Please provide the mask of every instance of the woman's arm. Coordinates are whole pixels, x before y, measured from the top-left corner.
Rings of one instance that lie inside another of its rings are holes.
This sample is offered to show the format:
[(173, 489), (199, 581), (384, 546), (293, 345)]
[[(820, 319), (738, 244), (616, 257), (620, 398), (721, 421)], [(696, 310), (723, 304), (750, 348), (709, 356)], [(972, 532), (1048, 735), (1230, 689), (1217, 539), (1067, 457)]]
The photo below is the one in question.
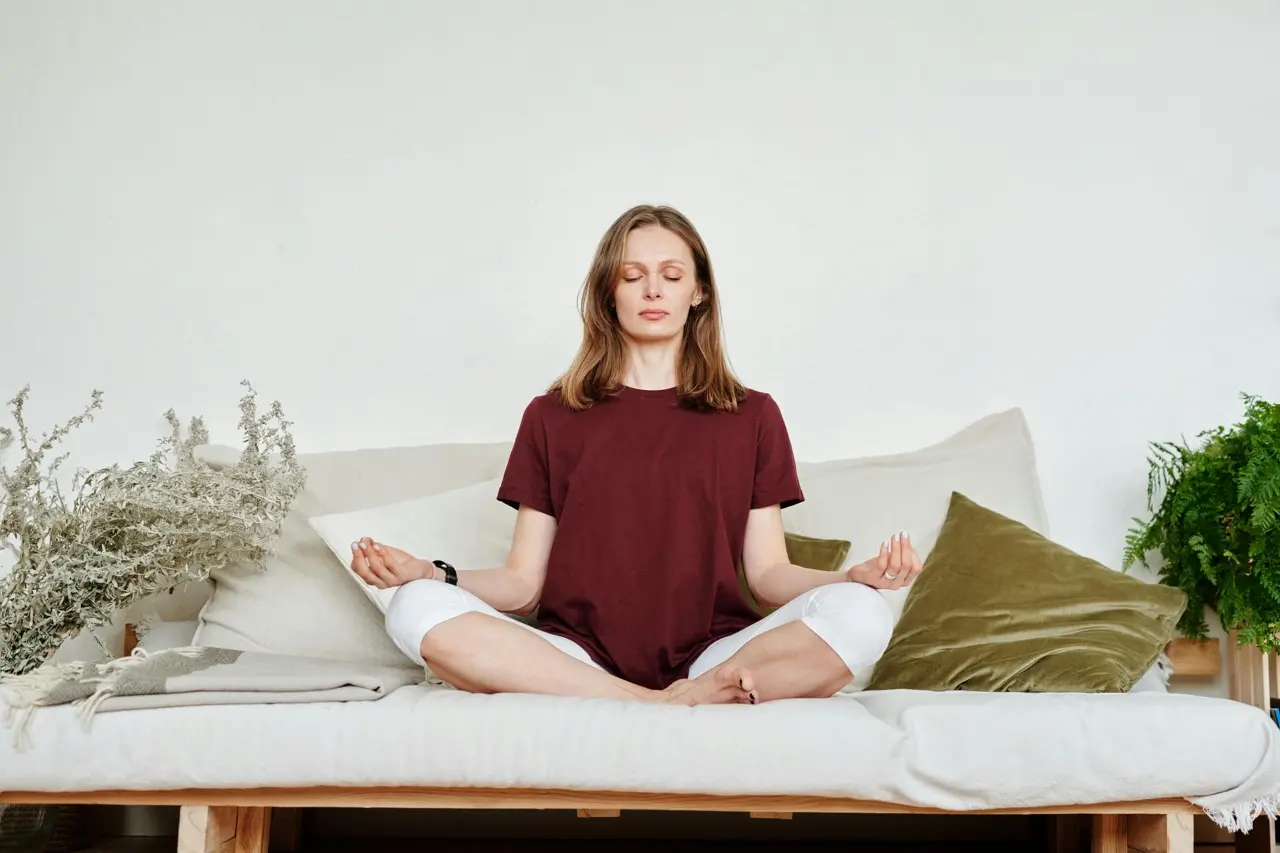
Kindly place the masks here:
[(859, 582), (878, 589), (896, 589), (909, 585), (922, 568), (918, 556), (904, 534), (900, 534), (885, 543), (875, 557), (851, 567), (846, 572), (832, 572), (810, 569), (791, 564), (787, 552), (780, 505), (751, 510), (748, 517), (744, 545), (744, 571), (748, 587), (758, 603), (765, 607), (776, 608), (819, 586), (843, 582)]
[[(545, 579), (547, 564), (557, 524), (553, 517), (522, 505), (517, 514), (512, 545), (504, 565), (493, 568), (458, 570), (458, 586), (472, 593), (500, 612), (525, 614), (537, 607)], [(368, 583), (379, 588), (390, 588), (423, 578), (443, 582), (444, 573), (430, 561), (438, 557), (419, 558), (393, 546), (364, 538), (353, 544), (352, 570)], [(443, 559), (449, 555), (437, 555)]]
[[(537, 606), (545, 579), (548, 560), (557, 527), (555, 518), (522, 505), (518, 511), (512, 545), (504, 565), (496, 568), (458, 571), (458, 585), (501, 612), (524, 614), (531, 613)], [(442, 579), (443, 573), (431, 566), (438, 574), (436, 579)]]
[(821, 571), (795, 566), (789, 562), (786, 546), (780, 506), (774, 505), (750, 511), (746, 527), (743, 558), (747, 586), (759, 604), (764, 607), (775, 608), (818, 586), (846, 581), (845, 573)]

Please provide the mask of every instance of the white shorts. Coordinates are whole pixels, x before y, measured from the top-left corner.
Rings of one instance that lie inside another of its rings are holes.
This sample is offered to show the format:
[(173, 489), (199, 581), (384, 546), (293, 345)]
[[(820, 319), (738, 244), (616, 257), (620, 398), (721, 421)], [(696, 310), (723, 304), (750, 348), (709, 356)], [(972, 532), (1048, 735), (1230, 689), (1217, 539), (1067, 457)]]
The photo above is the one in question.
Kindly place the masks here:
[[(852, 674), (873, 665), (886, 650), (893, 628), (892, 612), (878, 591), (859, 583), (842, 582), (821, 586), (797, 597), (749, 627), (711, 643), (692, 663), (689, 676), (694, 679), (729, 659), (748, 642), (763, 633), (790, 622), (801, 621), (836, 652)], [(386, 615), (386, 631), (404, 654), (417, 663), (424, 663), (419, 650), (425, 635), (439, 624), (465, 613), (482, 613), (508, 621), (530, 631), (577, 660), (603, 670), (580, 645), (569, 639), (545, 632), (498, 611), (468, 591), (439, 581), (421, 579), (404, 585), (395, 593)]]

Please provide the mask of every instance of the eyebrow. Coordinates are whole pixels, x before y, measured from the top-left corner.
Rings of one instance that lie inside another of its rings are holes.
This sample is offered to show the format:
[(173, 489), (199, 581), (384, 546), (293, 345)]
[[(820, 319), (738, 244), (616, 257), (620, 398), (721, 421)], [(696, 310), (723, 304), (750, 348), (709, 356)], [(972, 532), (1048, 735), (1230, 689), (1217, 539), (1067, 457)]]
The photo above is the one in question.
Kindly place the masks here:
[[(661, 262), (660, 266), (673, 265), (684, 267), (685, 263), (678, 259), (668, 259)], [(647, 266), (643, 262), (632, 260), (624, 260), (624, 266), (635, 266), (643, 269), (647, 269)]]

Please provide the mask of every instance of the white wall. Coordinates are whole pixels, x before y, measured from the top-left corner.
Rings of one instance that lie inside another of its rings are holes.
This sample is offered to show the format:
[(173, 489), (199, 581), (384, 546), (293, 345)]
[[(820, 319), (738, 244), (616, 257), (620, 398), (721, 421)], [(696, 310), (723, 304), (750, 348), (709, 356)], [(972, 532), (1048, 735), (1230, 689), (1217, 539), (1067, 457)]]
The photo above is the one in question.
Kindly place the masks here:
[(635, 201), (670, 202), (689, 214), (707, 238), (722, 286), (731, 356), (745, 380), (779, 398), (800, 456), (809, 459), (907, 449), (932, 441), (992, 410), (1021, 405), (1033, 425), (1055, 538), (1115, 566), (1130, 517), (1143, 511), (1146, 441), (1188, 435), (1239, 416), (1241, 390), (1280, 398), (1280, 6), (1266, 0), (1213, 3), (828, 2), (250, 3), (29, 1), (0, 4), (0, 393), (33, 382), (32, 420), (42, 428), (78, 409), (96, 386), (106, 391), (106, 409), (73, 446), (81, 465), (133, 459), (152, 450), (166, 409), (205, 414), (217, 441), (234, 441), (241, 377), (285, 404), (302, 450), (510, 437), (524, 404), (567, 363), (577, 345), (576, 293), (600, 232)]

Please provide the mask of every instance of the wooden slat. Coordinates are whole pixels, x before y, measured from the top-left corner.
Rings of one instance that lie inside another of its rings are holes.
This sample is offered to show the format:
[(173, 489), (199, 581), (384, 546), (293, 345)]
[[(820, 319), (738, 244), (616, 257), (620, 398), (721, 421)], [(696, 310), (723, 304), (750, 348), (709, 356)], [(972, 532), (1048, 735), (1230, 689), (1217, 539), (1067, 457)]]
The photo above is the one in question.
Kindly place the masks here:
[(1115, 814), (1102, 814), (1093, 816), (1092, 827), (1092, 842), (1091, 847), (1092, 853), (1128, 853), (1127, 834), (1127, 816)]
[(1140, 853), (1194, 853), (1194, 832), (1192, 816), (1183, 814), (1163, 814), (1159, 815), (1131, 815), (1127, 817), (1127, 843), (1130, 850)]
[(788, 820), (793, 819), (793, 812), (780, 812), (758, 811), (753, 811), (749, 813), (749, 817), (753, 819)]
[(618, 809), (594, 809), (583, 808), (575, 810), (578, 818), (616, 818), (620, 816), (621, 811)]
[(1201, 813), (1201, 809), (1182, 799), (1170, 799), (955, 812), (950, 810), (843, 798), (780, 795), (728, 796), (536, 789), (373, 787), (363, 788), (315, 787), (308, 788), (184, 789), (161, 791), (124, 791), (56, 792), (24, 791), (0, 792), (0, 803), (135, 805), (424, 808), (465, 809), (663, 810), (692, 811), (893, 814), (1116, 814)]
[(1221, 672), (1221, 647), (1218, 638), (1210, 638), (1203, 641), (1184, 638), (1172, 641), (1166, 650), (1173, 667), (1173, 678), (1189, 677), (1217, 677)]
[(241, 807), (238, 811), (236, 835), (233, 853), (267, 853), (269, 837), (270, 808), (260, 807)]
[(1272, 662), (1269, 655), (1264, 655), (1255, 645), (1239, 646), (1235, 632), (1229, 632), (1226, 651), (1228, 670), (1228, 684), (1230, 698), (1266, 710), (1270, 708), (1271, 688), (1270, 670)]
[(236, 833), (238, 808), (231, 806), (185, 806), (180, 810), (177, 844), (177, 853), (231, 853), (230, 845), (234, 845)]

